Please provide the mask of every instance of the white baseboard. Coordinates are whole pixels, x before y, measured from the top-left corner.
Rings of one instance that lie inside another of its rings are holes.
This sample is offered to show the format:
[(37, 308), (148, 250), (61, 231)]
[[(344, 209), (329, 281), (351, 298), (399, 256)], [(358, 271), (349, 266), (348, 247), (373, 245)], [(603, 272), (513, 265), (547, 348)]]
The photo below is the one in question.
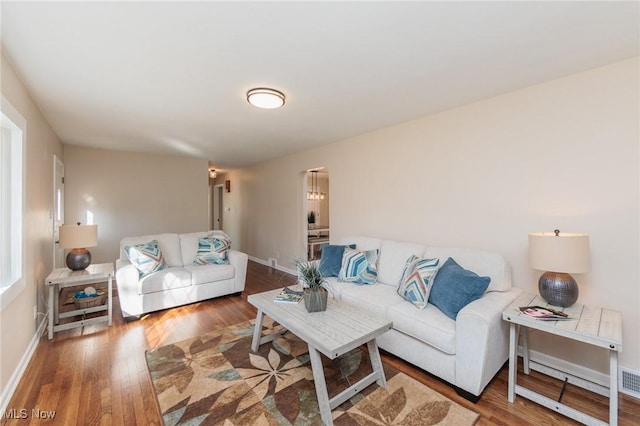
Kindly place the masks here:
[[(271, 267), (271, 265), (269, 262), (262, 259), (251, 256), (248, 256), (249, 259), (257, 263), (261, 264), (265, 266)], [(276, 264), (275, 269), (297, 276), (297, 271), (286, 268)]]
[[(530, 349), (529, 352), (530, 356), (530, 360), (553, 368), (558, 370), (563, 371), (575, 376), (602, 386), (609, 387), (609, 375), (559, 358)], [(519, 356), (523, 355), (521, 346), (518, 347)]]
[(34, 335), (14, 372), (0, 395), (0, 413), (5, 413), (10, 400), (18, 385), (39, 343), (44, 330), (48, 322), (46, 316), (44, 317), (38, 326)]
[[(540, 352), (534, 350), (530, 350), (530, 359), (531, 361), (560, 371), (608, 389), (610, 383), (608, 374), (595, 370)], [(618, 388), (620, 392), (635, 398), (640, 399), (640, 393), (632, 389), (625, 388), (623, 380), (620, 378), (623, 371), (631, 372), (640, 377), (639, 373), (619, 365), (618, 370), (619, 383)], [(518, 356), (523, 357), (522, 347), (518, 345)]]
[(550, 356), (536, 351), (530, 352), (535, 355), (535, 357), (539, 363), (557, 367), (561, 370), (567, 371), (576, 376), (591, 381), (600, 385), (608, 387), (609, 385), (609, 375), (571, 362)]

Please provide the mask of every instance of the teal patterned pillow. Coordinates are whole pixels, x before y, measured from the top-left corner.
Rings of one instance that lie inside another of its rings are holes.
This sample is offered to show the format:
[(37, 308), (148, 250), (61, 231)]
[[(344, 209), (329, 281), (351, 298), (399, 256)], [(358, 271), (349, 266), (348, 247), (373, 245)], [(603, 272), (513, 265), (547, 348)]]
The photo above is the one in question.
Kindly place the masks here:
[(152, 273), (162, 270), (167, 266), (157, 240), (149, 241), (151, 242), (130, 246), (125, 246), (125, 251), (131, 263), (135, 266), (138, 271), (140, 278)]
[(343, 254), (341, 267), (338, 278), (341, 281), (350, 282), (360, 284), (376, 284), (377, 272), (378, 250), (360, 251), (346, 247)]
[(413, 255), (407, 259), (402, 277), (398, 285), (397, 293), (406, 300), (410, 302), (419, 309), (424, 309), (427, 305), (431, 288), (432, 288), (433, 278), (438, 269), (439, 259), (435, 258), (434, 259), (422, 258)]
[(228, 253), (230, 249), (231, 243), (230, 239), (220, 236), (211, 236), (209, 237), (200, 237), (199, 242), (198, 249), (196, 257), (192, 264), (196, 265), (219, 264), (229, 264)]

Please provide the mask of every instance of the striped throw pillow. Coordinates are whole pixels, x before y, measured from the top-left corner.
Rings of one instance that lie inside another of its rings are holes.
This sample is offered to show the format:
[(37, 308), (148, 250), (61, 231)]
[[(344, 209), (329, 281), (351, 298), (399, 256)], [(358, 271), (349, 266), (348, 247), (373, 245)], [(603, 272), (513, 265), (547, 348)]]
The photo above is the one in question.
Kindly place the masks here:
[(151, 242), (130, 246), (125, 246), (125, 251), (130, 262), (135, 266), (138, 271), (140, 278), (163, 269), (167, 266), (157, 240), (149, 241)]
[(438, 269), (439, 259), (435, 258), (434, 259), (422, 258), (413, 255), (407, 259), (402, 277), (398, 284), (397, 293), (406, 300), (410, 302), (419, 309), (424, 309), (427, 305), (434, 277)]
[(231, 240), (223, 236), (213, 235), (215, 236), (201, 237), (199, 240), (197, 255), (193, 262), (194, 265), (221, 264), (229, 264), (228, 255), (231, 244)]
[(338, 277), (339, 281), (350, 282), (358, 284), (375, 284), (377, 279), (377, 266), (379, 250), (372, 250), (362, 251), (353, 249), (346, 247), (343, 254), (341, 268)]

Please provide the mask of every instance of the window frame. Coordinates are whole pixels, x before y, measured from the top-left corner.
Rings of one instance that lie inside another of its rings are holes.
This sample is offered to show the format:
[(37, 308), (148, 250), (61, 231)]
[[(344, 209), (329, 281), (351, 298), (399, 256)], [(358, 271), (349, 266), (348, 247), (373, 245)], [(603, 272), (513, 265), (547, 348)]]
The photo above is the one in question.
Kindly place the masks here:
[[(19, 154), (20, 158), (19, 164), (20, 170), (14, 171), (15, 163), (10, 161), (11, 167), (11, 174), (19, 172), (20, 209), (17, 222), (18, 228), (12, 238), (11, 246), (13, 251), (17, 244), (19, 256), (17, 260), (17, 265), (18, 271), (15, 277), (12, 277), (10, 284), (0, 286), (0, 311), (4, 310), (25, 288), (25, 252), (24, 229), (24, 217), (26, 198), (26, 138), (27, 124), (24, 118), (11, 104), (4, 96), (1, 96), (1, 103), (0, 118), (4, 125), (8, 125), (12, 130), (20, 133), (19, 138), (16, 144), (19, 144), (17, 152), (13, 146), (12, 147), (12, 158), (14, 153)], [(12, 139), (12, 145), (15, 141)]]

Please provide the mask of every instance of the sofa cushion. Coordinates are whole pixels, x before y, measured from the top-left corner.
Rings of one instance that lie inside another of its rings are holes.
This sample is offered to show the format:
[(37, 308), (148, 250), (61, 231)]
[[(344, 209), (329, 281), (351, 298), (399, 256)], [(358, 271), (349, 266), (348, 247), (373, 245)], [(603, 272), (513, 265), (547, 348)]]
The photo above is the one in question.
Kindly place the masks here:
[(211, 282), (220, 281), (228, 279), (233, 279), (235, 275), (235, 269), (233, 266), (226, 264), (210, 264), (208, 265), (188, 265), (183, 268), (187, 271), (190, 272), (193, 285), (205, 284)]
[(120, 245), (120, 260), (129, 260), (124, 247), (146, 243), (153, 240), (157, 240), (161, 251), (168, 267), (182, 266), (182, 257), (180, 251), (180, 246), (178, 234), (172, 233), (167, 233), (163, 234), (155, 234), (142, 236), (126, 237), (121, 240)]
[(319, 266), (320, 273), (325, 277), (337, 277), (340, 271), (345, 247), (353, 249), (357, 248), (355, 244), (349, 245), (334, 245), (328, 244), (322, 246), (321, 260)]
[(455, 262), (456, 261), (449, 257), (436, 274), (429, 298), (429, 302), (436, 306), (447, 316), (455, 320), (459, 311), (465, 306), (475, 300), (480, 298), (487, 288), (490, 282), (490, 277), (480, 277), (475, 273), (463, 268)]
[(419, 244), (399, 242), (388, 240), (383, 240), (381, 244), (380, 253), (380, 257), (378, 267), (378, 282), (395, 287), (397, 287), (403, 273), (405, 264), (408, 258), (412, 256), (421, 257), (425, 251), (425, 246)]
[(508, 291), (512, 288), (510, 267), (506, 260), (501, 254), (493, 252), (463, 248), (450, 248), (428, 247), (425, 251), (424, 257), (432, 258), (439, 257), (441, 265), (450, 257), (456, 260), (459, 265), (466, 269), (473, 271), (481, 276), (486, 276), (490, 277), (491, 281), (486, 291)]
[(359, 284), (375, 284), (377, 276), (377, 272), (378, 250), (366, 250), (366, 251), (351, 249), (347, 247), (344, 251), (342, 259), (342, 265), (339, 274), (339, 280)]
[(192, 281), (190, 273), (181, 267), (170, 267), (146, 276), (139, 281), (139, 294), (145, 294), (164, 291), (182, 287), (186, 287), (191, 286)]
[(125, 251), (129, 260), (135, 267), (138, 271), (139, 277), (143, 277), (154, 272), (162, 270), (167, 266), (157, 240), (153, 240), (148, 242), (124, 247)]
[(395, 291), (392, 287), (381, 285), (370, 285), (360, 286), (346, 283), (341, 288), (341, 299), (342, 303), (346, 303), (367, 311), (381, 318), (385, 318), (387, 310), (390, 306), (397, 304), (408, 304)]
[(429, 295), (433, 282), (433, 278), (438, 268), (439, 263), (439, 259), (425, 259), (412, 255), (406, 262), (403, 274), (400, 281), (397, 289), (397, 293), (406, 300), (410, 302), (419, 309), (424, 309), (428, 303)]
[(230, 249), (231, 240), (221, 236), (208, 236), (199, 238), (197, 254), (193, 262), (194, 265), (222, 264), (229, 264), (228, 253)]
[(456, 325), (455, 321), (445, 315), (436, 307), (430, 304), (423, 310), (414, 309), (408, 302), (404, 301), (389, 307), (387, 311), (387, 319), (393, 322), (393, 328), (398, 331), (430, 345), (448, 354), (455, 354), (456, 350), (456, 340), (455, 335), (456, 329)]

